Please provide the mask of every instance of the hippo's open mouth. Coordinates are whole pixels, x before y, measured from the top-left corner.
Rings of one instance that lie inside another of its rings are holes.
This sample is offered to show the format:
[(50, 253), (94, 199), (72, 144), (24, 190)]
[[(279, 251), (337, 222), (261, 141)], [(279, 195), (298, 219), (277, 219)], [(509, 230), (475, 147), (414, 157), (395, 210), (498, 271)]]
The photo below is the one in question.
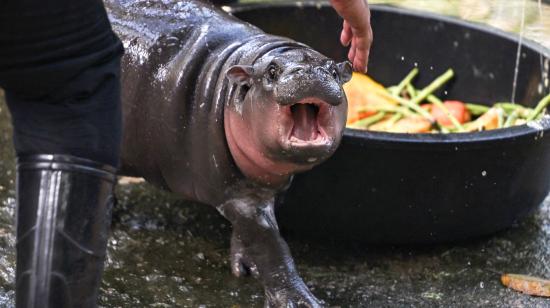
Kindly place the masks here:
[(304, 99), (288, 107), (289, 112), (292, 119), (292, 127), (288, 136), (288, 140), (292, 145), (297, 146), (318, 145), (327, 143), (329, 139), (326, 132), (323, 128), (323, 119), (325, 119), (329, 111), (329, 104), (321, 100), (313, 98), (307, 98), (309, 99)]

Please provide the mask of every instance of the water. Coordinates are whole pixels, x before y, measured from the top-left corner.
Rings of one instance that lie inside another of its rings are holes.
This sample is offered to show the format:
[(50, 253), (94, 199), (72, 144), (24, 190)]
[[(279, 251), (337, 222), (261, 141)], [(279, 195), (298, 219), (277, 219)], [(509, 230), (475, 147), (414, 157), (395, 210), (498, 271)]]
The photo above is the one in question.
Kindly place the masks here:
[(518, 46), (515, 64), (514, 73), (514, 77), (512, 87), (511, 103), (516, 101), (517, 80), (519, 72), (520, 60), (521, 52), (523, 41), (524, 36), (525, 20), (525, 9), (527, 1), (528, 0), (524, 0), (523, 3), (521, 12), (521, 21), (520, 26)]
[[(544, 83), (546, 78), (546, 82), (547, 82), (550, 74), (547, 73), (549, 72), (548, 68), (545, 68), (544, 58), (543, 55), (540, 55), (541, 78), (541, 79), (543, 83)], [(544, 29), (544, 25), (543, 22), (544, 20), (542, 0), (538, 0), (539, 20), (539, 25), (541, 29)], [(541, 88), (544, 88), (544, 84), (543, 85), (542, 83)], [(548, 85), (545, 86), (548, 87)], [(542, 92), (542, 91), (543, 90), (539, 91)]]

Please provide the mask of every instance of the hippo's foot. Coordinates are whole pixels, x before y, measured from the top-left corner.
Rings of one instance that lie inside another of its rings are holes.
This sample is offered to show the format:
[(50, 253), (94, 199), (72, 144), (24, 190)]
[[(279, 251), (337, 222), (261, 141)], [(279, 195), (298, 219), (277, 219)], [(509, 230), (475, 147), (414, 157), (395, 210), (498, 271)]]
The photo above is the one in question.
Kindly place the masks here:
[(242, 277), (250, 275), (255, 278), (259, 278), (260, 276), (257, 265), (253, 260), (253, 258), (247, 254), (245, 249), (243, 246), (241, 241), (233, 234), (231, 241), (231, 249), (230, 253), (231, 263), (231, 269), (233, 274), (237, 277)]
[(234, 231), (231, 242), (231, 268), (234, 275), (241, 277), (250, 275), (260, 280), (264, 286), (266, 298), (265, 307), (309, 307), (313, 308), (322, 307), (322, 302), (317, 299), (309, 290), (296, 271), (293, 261), (287, 246), (283, 239), (278, 235), (271, 240), (266, 240), (271, 237), (264, 237), (263, 240), (253, 242), (246, 245), (242, 242), (243, 236), (239, 235), (237, 231)]
[(297, 272), (287, 244), (280, 235), (273, 210), (275, 200), (272, 196), (268, 198), (259, 194), (249, 194), (245, 196), (233, 199), (218, 207), (219, 211), (232, 223), (233, 231), (231, 242), (231, 270), (238, 277), (250, 275), (256, 278), (263, 284), (266, 296), (265, 307), (322, 307), (323, 305), (309, 290)]
[(266, 288), (265, 292), (266, 298), (264, 306), (266, 308), (286, 307), (292, 308), (296, 307), (319, 308), (323, 307), (324, 303), (316, 298), (309, 290), (301, 280), (299, 284), (289, 289), (277, 290), (273, 289), (271, 290)]
[(238, 277), (249, 276), (259, 279), (264, 283), (265, 293), (266, 298), (265, 303), (265, 307), (273, 308), (278, 307), (308, 307), (315, 308), (323, 306), (323, 302), (320, 301), (313, 295), (299, 276), (296, 271), (290, 255), (287, 256), (288, 258), (285, 264), (279, 266), (280, 272), (268, 273), (262, 276), (262, 269), (272, 268), (274, 264), (258, 264), (257, 261), (262, 261), (268, 262), (265, 256), (256, 256), (249, 254), (243, 244), (234, 233), (231, 242), (231, 269), (234, 275)]

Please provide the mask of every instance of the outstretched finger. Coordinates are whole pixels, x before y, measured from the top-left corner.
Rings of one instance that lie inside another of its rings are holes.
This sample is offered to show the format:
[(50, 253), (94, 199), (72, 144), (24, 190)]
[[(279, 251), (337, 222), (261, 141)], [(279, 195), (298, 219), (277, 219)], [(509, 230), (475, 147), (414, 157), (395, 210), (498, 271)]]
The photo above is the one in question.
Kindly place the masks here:
[(372, 30), (368, 28), (366, 35), (360, 36), (354, 36), (353, 42), (355, 49), (353, 65), (355, 70), (366, 73), (368, 65), (368, 63), (372, 41)]
[(348, 46), (350, 43), (352, 39), (353, 35), (351, 28), (348, 22), (344, 20), (343, 23), (343, 27), (340, 38), (341, 44), (344, 46)]
[(351, 63), (354, 64), (355, 55), (356, 53), (356, 49), (355, 38), (352, 38), (351, 43), (351, 45), (348, 54), (348, 58)]
[(354, 68), (358, 71), (366, 73), (369, 55), (369, 50), (368, 46), (366, 49), (365, 45), (361, 45), (361, 41), (355, 49), (354, 60), (353, 65), (354, 63)]

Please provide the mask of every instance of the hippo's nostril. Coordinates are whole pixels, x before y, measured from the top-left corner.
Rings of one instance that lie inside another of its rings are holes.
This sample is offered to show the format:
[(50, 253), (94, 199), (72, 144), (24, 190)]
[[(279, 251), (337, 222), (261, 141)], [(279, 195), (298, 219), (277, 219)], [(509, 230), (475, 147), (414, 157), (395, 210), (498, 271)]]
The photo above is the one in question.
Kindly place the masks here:
[(289, 74), (292, 74), (302, 72), (304, 71), (304, 68), (302, 67), (296, 67), (292, 68), (289, 72)]

